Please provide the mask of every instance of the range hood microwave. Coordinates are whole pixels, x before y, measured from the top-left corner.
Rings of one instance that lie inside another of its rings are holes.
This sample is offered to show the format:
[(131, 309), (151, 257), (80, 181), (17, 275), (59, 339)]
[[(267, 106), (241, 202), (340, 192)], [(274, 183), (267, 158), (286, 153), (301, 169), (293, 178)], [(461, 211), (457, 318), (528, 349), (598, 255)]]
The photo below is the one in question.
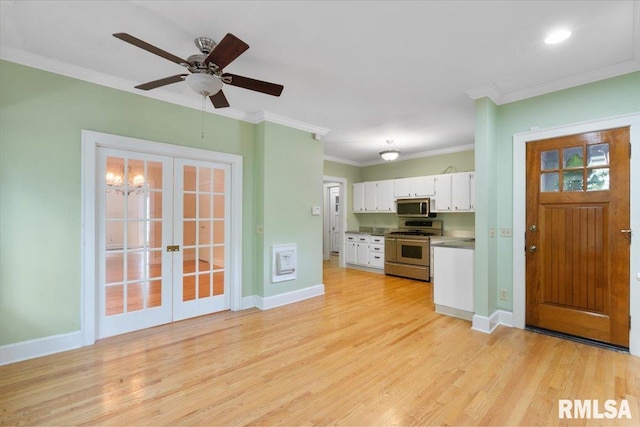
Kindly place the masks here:
[(436, 214), (430, 212), (430, 198), (422, 198), (420, 199), (396, 199), (396, 211), (398, 216), (403, 217), (435, 217)]

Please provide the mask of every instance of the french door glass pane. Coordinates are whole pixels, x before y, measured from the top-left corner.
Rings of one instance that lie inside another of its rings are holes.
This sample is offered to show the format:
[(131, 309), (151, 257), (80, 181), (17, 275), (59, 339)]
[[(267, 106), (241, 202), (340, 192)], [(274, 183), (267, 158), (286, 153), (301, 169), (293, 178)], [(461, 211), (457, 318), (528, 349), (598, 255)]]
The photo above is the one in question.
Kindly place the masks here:
[(162, 283), (159, 279), (162, 275), (162, 187), (163, 165), (159, 162), (113, 156), (107, 156), (106, 161), (105, 192), (105, 293), (105, 316), (111, 316), (156, 307), (162, 304)]
[[(205, 298), (224, 293), (224, 277), (216, 272), (224, 268), (225, 249), (224, 244), (225, 198), (225, 170), (213, 167), (201, 166), (197, 167), (185, 165), (183, 171), (183, 276), (182, 280), (183, 294), (182, 301), (187, 301)], [(222, 289), (215, 289), (216, 284)]]

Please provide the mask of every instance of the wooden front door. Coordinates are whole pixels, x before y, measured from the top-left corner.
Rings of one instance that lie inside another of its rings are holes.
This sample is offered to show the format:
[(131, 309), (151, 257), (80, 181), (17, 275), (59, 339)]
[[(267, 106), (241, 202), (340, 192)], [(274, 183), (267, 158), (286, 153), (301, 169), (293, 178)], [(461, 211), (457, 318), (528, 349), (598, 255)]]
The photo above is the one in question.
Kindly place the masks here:
[(630, 202), (630, 148), (629, 127), (529, 142), (526, 149), (527, 202), (526, 209), (526, 325), (560, 332), (625, 347), (629, 346), (629, 325)]

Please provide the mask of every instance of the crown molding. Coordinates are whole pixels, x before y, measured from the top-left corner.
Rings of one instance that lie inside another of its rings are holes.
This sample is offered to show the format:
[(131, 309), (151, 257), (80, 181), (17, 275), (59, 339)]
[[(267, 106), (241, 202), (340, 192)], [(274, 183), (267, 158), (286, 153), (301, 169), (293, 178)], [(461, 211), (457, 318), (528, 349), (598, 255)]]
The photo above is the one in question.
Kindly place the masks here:
[[(197, 97), (189, 97), (161, 91), (141, 91), (134, 88), (136, 83), (128, 80), (119, 78), (86, 68), (68, 64), (57, 60), (27, 52), (22, 50), (4, 46), (0, 46), (0, 59), (91, 83), (182, 106), (202, 111), (201, 99)], [(272, 122), (305, 131), (311, 132), (322, 137), (328, 133), (329, 129), (317, 126), (293, 119), (267, 112), (248, 113), (230, 108), (205, 112), (255, 124), (265, 121)]]
[(261, 111), (255, 113), (250, 116), (250, 123), (257, 124), (264, 121), (272, 123), (279, 124), (300, 130), (310, 132), (316, 135), (320, 138), (326, 135), (331, 129), (321, 127), (308, 123), (282, 116), (265, 111)]
[(324, 160), (326, 161), (330, 161), (334, 162), (348, 165), (358, 167), (362, 167), (362, 163), (346, 159), (328, 155), (324, 155)]
[(431, 157), (441, 155), (474, 150), (475, 148), (474, 144), (465, 144), (467, 145), (462, 145), (431, 150), (414, 153), (405, 155), (401, 155), (398, 159), (391, 162), (384, 161), (383, 159), (366, 162), (358, 162), (336, 157), (325, 155), (324, 160), (336, 162), (358, 167), (363, 167), (379, 165), (383, 164), (394, 163), (421, 158)]
[(578, 74), (565, 78), (522, 89), (504, 93), (498, 89), (494, 83), (466, 91), (465, 93), (474, 100), (479, 98), (488, 97), (497, 105), (501, 105), (526, 99), (562, 90), (619, 76), (637, 71), (640, 71), (640, 59), (634, 59), (602, 68)]

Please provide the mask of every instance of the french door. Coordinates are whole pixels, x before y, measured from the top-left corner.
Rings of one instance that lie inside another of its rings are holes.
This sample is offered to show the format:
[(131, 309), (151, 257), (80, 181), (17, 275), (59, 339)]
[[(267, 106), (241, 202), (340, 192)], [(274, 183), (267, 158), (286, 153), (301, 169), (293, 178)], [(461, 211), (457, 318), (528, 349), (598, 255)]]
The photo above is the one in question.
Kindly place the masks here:
[(138, 153), (101, 147), (98, 152), (98, 307), (98, 337), (105, 337), (227, 309), (230, 305), (228, 272), (229, 268), (228, 245), (230, 241), (229, 165), (209, 162)]
[(630, 193), (629, 127), (529, 142), (526, 149), (527, 166), (526, 215), (526, 324), (625, 347), (629, 346)]

